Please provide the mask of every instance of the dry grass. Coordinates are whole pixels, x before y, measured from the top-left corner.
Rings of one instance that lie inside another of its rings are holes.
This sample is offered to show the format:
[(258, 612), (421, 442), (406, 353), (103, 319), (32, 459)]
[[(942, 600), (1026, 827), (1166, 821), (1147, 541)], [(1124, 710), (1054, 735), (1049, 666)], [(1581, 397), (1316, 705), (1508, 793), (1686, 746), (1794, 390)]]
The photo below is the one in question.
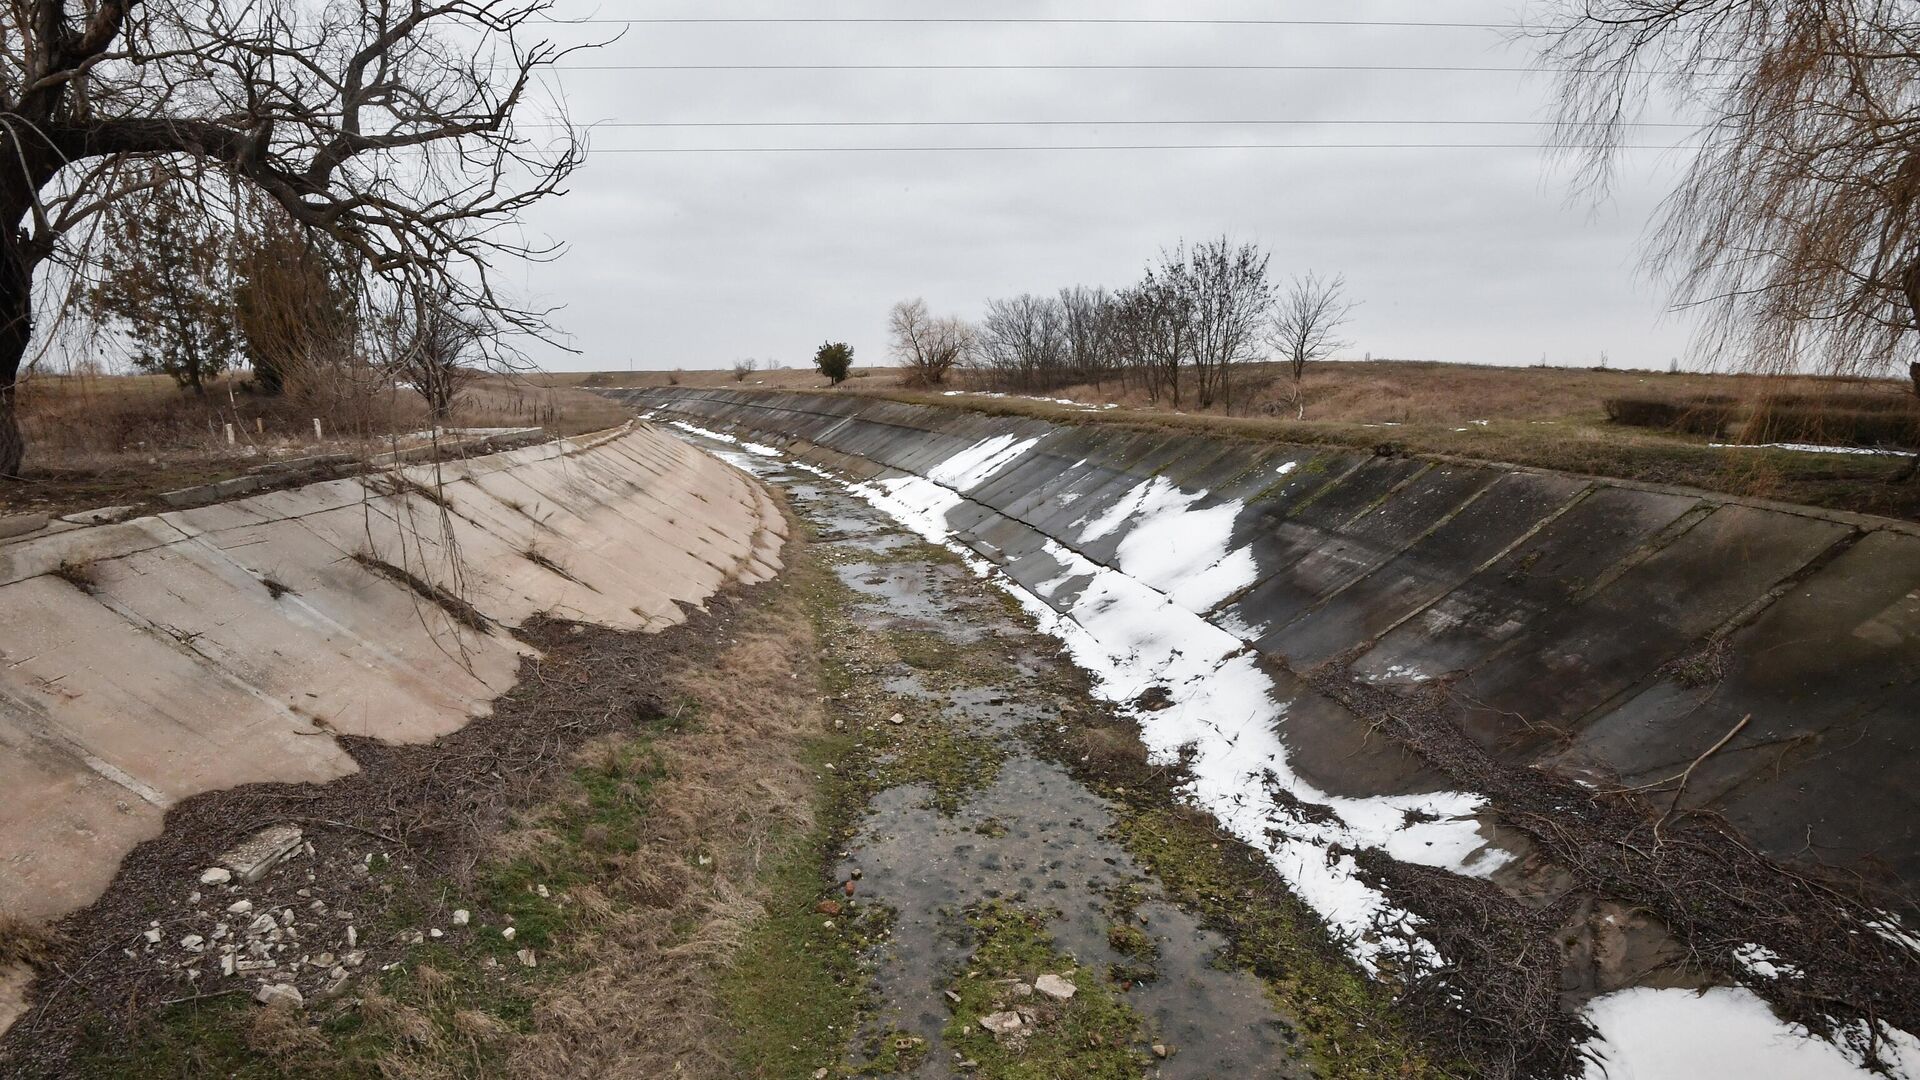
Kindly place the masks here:
[(0, 910), (0, 971), (16, 966), (36, 966), (44, 962), (50, 955), (56, 940), (51, 931), (42, 924), (30, 922)]
[[(687, 665), (668, 675), (667, 684), (691, 706), (689, 731), (650, 744), (664, 772), (648, 792), (649, 811), (636, 849), (610, 858), (611, 871), (594, 888), (575, 890), (574, 901), (597, 914), (590, 932), (567, 947), (577, 973), (544, 991), (534, 1010), (534, 1031), (516, 1042), (508, 1056), (512, 1074), (529, 1077), (732, 1077), (714, 981), (762, 912), (756, 886), (785, 841), (811, 828), (815, 781), (800, 761), (801, 746), (824, 727), (811, 673), (815, 635), (796, 601), (784, 594), (710, 665)], [(503, 838), (503, 853), (526, 853), (547, 846), (537, 830)], [(582, 753), (608, 753), (604, 743)]]
[[(391, 389), (360, 398), (339, 398), (320, 404), (293, 397), (266, 398), (243, 391), (237, 379), (215, 380), (204, 397), (182, 393), (166, 378), (150, 376), (40, 375), (23, 383), (20, 393), (21, 420), (29, 443), (24, 481), (0, 487), (0, 513), (61, 512), (115, 504), (141, 504), (159, 492), (237, 476), (265, 464), (323, 454), (344, 454), (363, 459), (393, 448), (395, 437), (425, 430), (430, 425), (423, 399), (409, 390)], [(611, 400), (583, 390), (542, 385), (520, 378), (486, 377), (474, 380), (457, 403), (449, 426), (459, 428), (538, 427), (560, 437), (615, 427), (629, 416), (625, 409)], [(314, 437), (315, 416), (321, 420), (323, 437)], [(226, 441), (229, 424), (235, 441)]]

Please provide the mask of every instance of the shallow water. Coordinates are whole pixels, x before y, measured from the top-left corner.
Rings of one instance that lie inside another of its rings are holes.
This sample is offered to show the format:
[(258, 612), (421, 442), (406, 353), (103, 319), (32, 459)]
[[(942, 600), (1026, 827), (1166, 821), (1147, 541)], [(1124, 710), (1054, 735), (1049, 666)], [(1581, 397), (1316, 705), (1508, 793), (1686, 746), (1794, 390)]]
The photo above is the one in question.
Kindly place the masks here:
[(1058, 913), (1048, 927), (1058, 950), (1094, 972), (1134, 962), (1108, 944), (1115, 887), (1131, 884), (1146, 898), (1127, 913), (1157, 945), (1151, 981), (1126, 984), (1122, 999), (1145, 1020), (1147, 1039), (1170, 1050), (1147, 1074), (1167, 1080), (1219, 1077), (1276, 1078), (1311, 1075), (1294, 1054), (1291, 1029), (1257, 978), (1219, 963), (1226, 941), (1161, 896), (1155, 882), (1107, 832), (1115, 819), (1108, 802), (1028, 746), (1020, 732), (1092, 703), (1060, 700), (1055, 689), (1040, 690), (1036, 676), (1070, 661), (1049, 650), (1039, 650), (1003, 609), (983, 597), (971, 573), (949, 560), (904, 547), (914, 538), (867, 503), (772, 461), (758, 461), (754, 472), (786, 489), (795, 511), (812, 523), (840, 578), (855, 593), (854, 617), (863, 627), (928, 634), (960, 646), (1000, 637), (1009, 642), (1009, 681), (937, 690), (906, 664), (886, 665), (869, 675), (886, 694), (926, 703), (960, 735), (991, 739), (1004, 758), (995, 780), (971, 792), (950, 815), (937, 809), (930, 788), (909, 782), (875, 796), (837, 871), (843, 881), (858, 872), (859, 903), (885, 905), (893, 914), (891, 932), (871, 957), (876, 1007), (867, 1032), (912, 1034), (926, 1040), (931, 1050), (910, 1075), (925, 1078), (970, 1076), (940, 1037), (951, 1015), (943, 991), (965, 973), (972, 935), (964, 908), (993, 899)]

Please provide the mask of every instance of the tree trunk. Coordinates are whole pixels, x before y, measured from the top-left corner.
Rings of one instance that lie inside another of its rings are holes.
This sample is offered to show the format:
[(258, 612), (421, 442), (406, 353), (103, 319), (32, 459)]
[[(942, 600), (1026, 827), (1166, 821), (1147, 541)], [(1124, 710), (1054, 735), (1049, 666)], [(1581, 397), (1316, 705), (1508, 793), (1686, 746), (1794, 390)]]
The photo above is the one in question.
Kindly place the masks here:
[(17, 383), (21, 365), (32, 337), (32, 299), (31, 270), (14, 236), (0, 236), (0, 479), (19, 478), (25, 454), (25, 441), (16, 415)]

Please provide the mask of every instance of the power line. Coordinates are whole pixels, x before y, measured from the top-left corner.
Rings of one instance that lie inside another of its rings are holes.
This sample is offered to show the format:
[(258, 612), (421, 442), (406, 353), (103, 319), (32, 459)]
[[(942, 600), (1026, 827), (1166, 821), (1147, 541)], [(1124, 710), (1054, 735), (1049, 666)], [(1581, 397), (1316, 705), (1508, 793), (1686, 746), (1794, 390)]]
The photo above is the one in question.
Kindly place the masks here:
[(645, 17), (641, 18), (598, 18), (542, 20), (558, 24), (599, 25), (1028, 25), (1059, 26), (1210, 26), (1243, 27), (1251, 26), (1455, 29), (1513, 29), (1515, 24), (1463, 21), (1419, 20), (1382, 20), (1291, 18), (1189, 18), (899, 17)]
[[(1154, 70), (1183, 71), (1349, 71), (1382, 72), (1549, 73), (1568, 73), (1571, 69), (1525, 66), (1321, 64), (1038, 64), (658, 64), (556, 65), (542, 69), (561, 72), (588, 71), (898, 71), (911, 72), (942, 71), (1145, 71)], [(1638, 75), (1664, 75), (1672, 72), (1648, 71), (1629, 72)]]
[[(1247, 143), (1229, 144), (1207, 143), (918, 146), (797, 146), (614, 148), (590, 150), (590, 154), (638, 154), (645, 155), (698, 154), (894, 153), (1027, 152), (1220, 150), (1513, 149), (1544, 150), (1540, 143)], [(1662, 150), (1700, 149), (1696, 144), (1622, 144), (1618, 145), (1559, 147), (1555, 149)]]
[[(879, 128), (1055, 127), (1230, 126), (1488, 126), (1553, 127), (1557, 121), (1434, 119), (1267, 119), (1163, 119), (1015, 120), (960, 120), (734, 121), (605, 121), (580, 123), (576, 127), (622, 129)], [(1632, 121), (1611, 125), (1619, 127), (1692, 129), (1699, 125), (1679, 122)], [(1568, 125), (1581, 127), (1608, 126), (1598, 121), (1583, 121)], [(561, 124), (523, 125), (523, 127), (557, 127)]]

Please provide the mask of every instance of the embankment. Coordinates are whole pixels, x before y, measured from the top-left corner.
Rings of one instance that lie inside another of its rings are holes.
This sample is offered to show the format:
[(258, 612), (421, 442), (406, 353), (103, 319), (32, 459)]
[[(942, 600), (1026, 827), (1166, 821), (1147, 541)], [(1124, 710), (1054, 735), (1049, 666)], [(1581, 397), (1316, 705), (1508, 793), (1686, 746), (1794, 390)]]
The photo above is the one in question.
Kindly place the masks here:
[(108, 886), (124, 853), (159, 832), (169, 806), (198, 793), (265, 781), (326, 782), (356, 769), (334, 736), (361, 736), (398, 744), (425, 743), (467, 724), (511, 684), (525, 648), (511, 630), (538, 613), (638, 631), (664, 629), (729, 582), (765, 580), (776, 572), (785, 524), (776, 506), (752, 480), (642, 423), (613, 432), (477, 458), (336, 481), (118, 523), (35, 533), (0, 544), (0, 912), (29, 920), (52, 919), (88, 904)]

